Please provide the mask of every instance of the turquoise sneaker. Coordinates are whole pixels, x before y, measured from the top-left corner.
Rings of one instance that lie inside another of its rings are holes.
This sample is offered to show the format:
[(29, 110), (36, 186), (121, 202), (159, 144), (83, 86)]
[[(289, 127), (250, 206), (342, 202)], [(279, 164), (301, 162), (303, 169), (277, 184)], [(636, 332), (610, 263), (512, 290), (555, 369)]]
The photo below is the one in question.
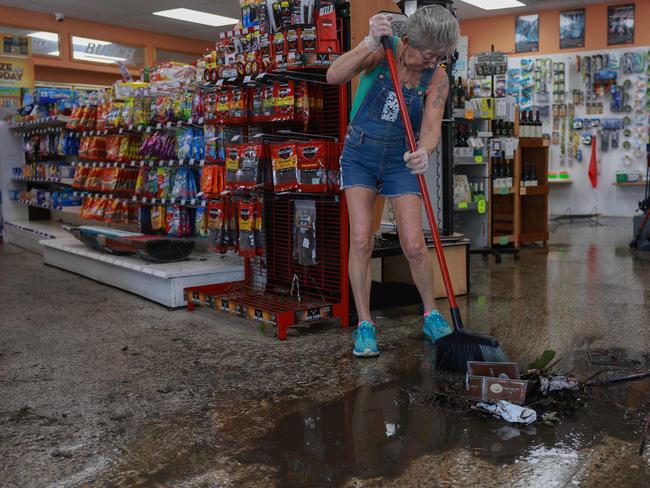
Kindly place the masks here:
[(442, 315), (436, 310), (432, 310), (429, 314), (425, 315), (423, 330), (424, 334), (433, 342), (453, 332), (453, 330)]
[(374, 325), (367, 321), (363, 321), (358, 325), (357, 329), (353, 334), (355, 338), (355, 342), (353, 352), (354, 357), (374, 357), (379, 355)]

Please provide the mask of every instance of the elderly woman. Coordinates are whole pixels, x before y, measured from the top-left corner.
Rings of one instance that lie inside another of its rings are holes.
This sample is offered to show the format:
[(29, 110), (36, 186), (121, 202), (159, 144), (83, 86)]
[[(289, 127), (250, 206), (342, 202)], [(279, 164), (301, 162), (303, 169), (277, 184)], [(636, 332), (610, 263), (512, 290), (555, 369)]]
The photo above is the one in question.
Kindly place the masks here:
[[(403, 38), (393, 37), (390, 15), (378, 14), (369, 19), (370, 33), (357, 47), (341, 56), (328, 70), (327, 81), (341, 85), (361, 73), (360, 83), (356, 93), (341, 159), (342, 186), (347, 198), (350, 226), (350, 244), (349, 275), (359, 319), (353, 353), (357, 357), (379, 355), (375, 330), (369, 308), (371, 281), (370, 259), (373, 248), (373, 207), (377, 194), (389, 198), (394, 211), (401, 246), (410, 266), (412, 276), (423, 301), (425, 313), (423, 330), (426, 336), (433, 341), (451, 332), (451, 328), (435, 308), (432, 258), (427, 249), (422, 231), (421, 200), (417, 176), (427, 171), (430, 155), (439, 144), (443, 112), (449, 89), (448, 76), (438, 65), (444, 57), (452, 53), (459, 33), (458, 22), (450, 12), (438, 5), (421, 7), (406, 20)], [(418, 139), (418, 151), (408, 152), (405, 131), (381, 42), (382, 35), (391, 37), (396, 56), (398, 72), (411, 123)]]

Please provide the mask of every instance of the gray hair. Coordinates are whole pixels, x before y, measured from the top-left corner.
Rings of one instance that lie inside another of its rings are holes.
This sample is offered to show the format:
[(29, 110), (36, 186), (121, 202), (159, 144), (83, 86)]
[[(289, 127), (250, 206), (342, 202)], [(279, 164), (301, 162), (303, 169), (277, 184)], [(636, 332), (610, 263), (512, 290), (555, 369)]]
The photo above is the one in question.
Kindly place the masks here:
[(458, 21), (450, 11), (439, 5), (429, 5), (420, 8), (415, 12), (409, 16), (405, 23), (404, 29), (404, 33), (408, 36), (409, 42), (413, 47), (420, 49), (426, 49), (431, 48), (440, 54), (449, 55), (454, 51), (460, 31)]

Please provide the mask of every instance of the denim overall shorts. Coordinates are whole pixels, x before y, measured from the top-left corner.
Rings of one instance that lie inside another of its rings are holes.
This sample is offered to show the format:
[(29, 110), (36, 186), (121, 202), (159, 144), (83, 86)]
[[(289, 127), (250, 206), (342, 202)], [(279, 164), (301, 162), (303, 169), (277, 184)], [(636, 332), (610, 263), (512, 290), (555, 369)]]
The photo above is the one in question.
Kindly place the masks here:
[[(348, 127), (340, 160), (342, 189), (354, 187), (364, 187), (372, 189), (378, 194), (385, 197), (395, 197), (407, 194), (420, 194), (417, 176), (412, 174), (410, 169), (406, 167), (403, 157), (408, 148), (405, 129), (401, 116), (393, 84), (389, 74), (387, 63), (385, 57), (380, 64), (380, 72), (368, 90), (358, 111)], [(411, 123), (417, 139), (422, 119), (425, 93), (435, 70), (428, 69), (423, 71), (419, 85), (416, 89), (402, 88)]]

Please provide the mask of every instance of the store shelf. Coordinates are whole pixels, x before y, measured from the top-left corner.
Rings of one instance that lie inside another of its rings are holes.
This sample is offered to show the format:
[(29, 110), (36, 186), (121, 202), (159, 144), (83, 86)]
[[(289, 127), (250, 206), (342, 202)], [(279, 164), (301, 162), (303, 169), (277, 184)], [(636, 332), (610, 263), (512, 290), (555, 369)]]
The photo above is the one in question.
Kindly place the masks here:
[(646, 185), (646, 182), (642, 180), (643, 181), (631, 182), (616, 182), (612, 183), (612, 186), (629, 187), (641, 187)]
[(480, 167), (485, 166), (489, 163), (485, 162), (481, 162), (467, 161), (460, 160), (462, 161), (456, 161), (454, 162), (454, 166), (471, 166)]
[(137, 257), (111, 255), (90, 249), (75, 238), (68, 237), (40, 241), (43, 247), (45, 263), (136, 294), (171, 308), (180, 307), (186, 305), (184, 289), (190, 287), (244, 280), (244, 266), (241, 258), (233, 255), (220, 255), (204, 252), (194, 252), (189, 260), (175, 263), (149, 263)]
[(521, 196), (525, 196), (544, 195), (548, 193), (548, 185), (538, 185), (536, 186), (522, 187), (518, 190)]
[(4, 221), (4, 230), (6, 241), (11, 244), (41, 255), (43, 254), (43, 249), (39, 241), (46, 239), (52, 239), (71, 236), (68, 232), (64, 230), (62, 224), (48, 220), (42, 221)]
[(14, 202), (23, 205), (27, 205), (31, 207), (40, 208), (50, 210), (54, 210), (65, 211), (68, 209), (76, 209), (80, 207), (76, 205), (74, 206), (58, 206), (39, 204), (37, 202), (30, 200), (21, 200), (23, 199), (14, 201)]
[[(179, 160), (175, 159), (163, 160), (133, 160), (129, 162), (99, 161), (77, 161), (70, 163), (74, 166), (90, 167), (109, 168), (143, 167), (145, 166), (149, 167), (178, 166), (203, 167), (206, 163), (205, 159), (195, 159), (183, 159)], [(209, 164), (218, 164), (216, 163), (208, 163)]]
[(526, 148), (541, 148), (550, 146), (550, 142), (548, 139), (538, 138), (519, 138), (519, 147)]
[(21, 122), (10, 126), (10, 130), (22, 133), (23, 132), (43, 131), (40, 133), (43, 133), (57, 130), (63, 126), (65, 126), (70, 119), (68, 116), (52, 116), (29, 121)]
[(73, 178), (57, 178), (35, 177), (17, 177), (12, 179), (12, 181), (20, 182), (33, 183), (52, 183), (67, 186), (71, 186), (73, 182)]
[(558, 179), (554, 180), (548, 180), (548, 184), (551, 185), (569, 185), (573, 183), (573, 181), (568, 179)]
[(96, 198), (106, 197), (110, 199), (116, 199), (123, 200), (127, 202), (137, 203), (147, 205), (160, 205), (175, 204), (190, 207), (201, 207), (203, 208), (207, 206), (207, 200), (203, 198), (157, 198), (119, 195), (107, 192), (87, 191), (77, 190), (72, 193), (76, 196)]

